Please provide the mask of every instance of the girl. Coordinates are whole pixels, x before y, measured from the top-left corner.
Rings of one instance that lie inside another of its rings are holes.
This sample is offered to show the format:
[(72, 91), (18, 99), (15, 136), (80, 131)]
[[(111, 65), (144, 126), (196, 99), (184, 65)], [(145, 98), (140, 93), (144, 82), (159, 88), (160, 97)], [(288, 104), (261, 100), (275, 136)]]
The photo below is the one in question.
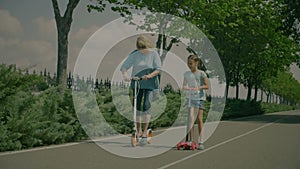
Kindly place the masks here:
[(185, 72), (184, 75), (183, 89), (181, 90), (191, 92), (188, 94), (191, 100), (190, 101), (189, 113), (190, 119), (190, 140), (193, 141), (194, 139), (194, 111), (198, 112), (197, 113), (198, 131), (199, 136), (198, 139), (199, 149), (204, 149), (202, 133), (203, 127), (204, 126), (203, 121), (203, 111), (205, 108), (205, 103), (206, 97), (205, 90), (209, 88), (208, 85), (208, 79), (206, 73), (203, 71), (198, 69), (198, 65), (199, 66), (201, 62), (198, 56), (196, 55), (189, 55), (187, 60), (190, 71)]

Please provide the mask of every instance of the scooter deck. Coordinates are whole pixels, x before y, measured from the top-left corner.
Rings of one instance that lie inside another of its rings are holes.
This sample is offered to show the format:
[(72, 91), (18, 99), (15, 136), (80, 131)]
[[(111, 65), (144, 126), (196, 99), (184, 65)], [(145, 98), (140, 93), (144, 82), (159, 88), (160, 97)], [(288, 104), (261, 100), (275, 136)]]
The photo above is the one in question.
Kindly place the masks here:
[(144, 137), (138, 137), (137, 133), (136, 132), (132, 133), (131, 140), (131, 146), (134, 147), (139, 146), (143, 146), (149, 144), (151, 144), (153, 135), (152, 134), (152, 130), (150, 129), (148, 129), (147, 133), (147, 137), (143, 138)]
[(179, 150), (183, 150), (181, 149), (186, 150), (193, 150), (198, 149), (198, 144), (195, 142), (187, 141), (183, 141), (185, 142), (179, 142), (177, 145), (177, 149)]

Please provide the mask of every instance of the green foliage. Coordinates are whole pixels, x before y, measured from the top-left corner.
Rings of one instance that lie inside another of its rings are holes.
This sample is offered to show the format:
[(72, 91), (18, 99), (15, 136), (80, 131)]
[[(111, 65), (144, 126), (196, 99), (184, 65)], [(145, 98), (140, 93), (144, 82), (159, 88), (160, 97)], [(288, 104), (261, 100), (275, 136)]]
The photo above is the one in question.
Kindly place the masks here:
[[(7, 66), (1, 65), (0, 74), (5, 75), (0, 81), (1, 90), (0, 125), (0, 151), (16, 150), (46, 145), (77, 141), (87, 138), (87, 133), (91, 138), (119, 133), (127, 134), (132, 132), (133, 125), (132, 121), (123, 116), (116, 108), (116, 104), (124, 104), (122, 99), (118, 102), (113, 102), (113, 98), (110, 91), (104, 91), (96, 94), (96, 102), (94, 97), (95, 93), (88, 93), (87, 91), (71, 93), (71, 90), (66, 90), (63, 95), (60, 94), (57, 87), (51, 87), (44, 90), (39, 90), (38, 84), (43, 84), (43, 80), (39, 76), (23, 74), (15, 70), (13, 66)], [(187, 109), (184, 105), (180, 110), (183, 101), (180, 92), (175, 92), (170, 86), (166, 86), (165, 92), (156, 97), (152, 104), (162, 106), (163, 100), (167, 100), (162, 114), (149, 124), (152, 129), (161, 128), (166, 128), (171, 126), (186, 125)], [(300, 107), (295, 107), (238, 100), (227, 100), (225, 110), (222, 118), (226, 119), (277, 111), (287, 110)], [(121, 111), (132, 117), (132, 106), (126, 106), (120, 110)], [(210, 107), (210, 97), (206, 103), (206, 108), (204, 112), (204, 119), (205, 121)], [(104, 117), (108, 125), (101, 120), (100, 116)], [(158, 109), (152, 111), (153, 115), (161, 108), (158, 106)], [(74, 110), (74, 104), (78, 105), (79, 109)], [(123, 96), (117, 93), (118, 98)], [(116, 131), (112, 133), (111, 127)], [(81, 123), (79, 123), (77, 116), (79, 117)], [(100, 109), (101, 115), (97, 110)], [(119, 92), (115, 89), (114, 92)]]
[(291, 106), (284, 104), (267, 103), (266, 103), (261, 103), (261, 107), (262, 107), (264, 113), (269, 113), (278, 112), (287, 111), (291, 110), (300, 109), (300, 106)]
[(40, 90), (39, 86), (45, 83), (40, 76), (32, 75), (27, 75), (15, 70), (14, 66), (9, 66), (1, 65), (0, 70), (1, 77), (0, 82), (1, 89), (0, 126), (0, 151), (15, 150), (43, 145), (56, 144), (67, 142), (80, 140), (86, 137), (76, 117), (74, 110), (70, 91), (66, 91), (63, 96), (58, 93), (56, 87), (49, 88), (45, 90)]
[(172, 85), (170, 84), (168, 84), (164, 87), (163, 92), (166, 93), (174, 93), (174, 90)]
[(46, 84), (45, 83), (40, 76), (34, 75), (23, 75), (21, 71), (17, 70), (15, 65), (5, 66), (7, 65), (1, 64), (0, 67), (0, 102), (1, 107), (3, 107), (1, 103), (5, 103), (6, 99), (7, 98), (11, 96), (12, 96), (20, 91), (36, 91)]
[(299, 106), (291, 106), (283, 104), (268, 103), (251, 101), (243, 100), (231, 99), (227, 99), (225, 109), (222, 118), (222, 120), (235, 118), (249, 116), (254, 115), (258, 115), (266, 113), (270, 113), (298, 109), (300, 108)]
[[(172, 42), (176, 43), (179, 37), (190, 39), (190, 46), (186, 49), (201, 49), (202, 44), (200, 39), (204, 36), (196, 36), (193, 30), (189, 31), (181, 31), (187, 29), (192, 29), (181, 21), (177, 22), (171, 22), (172, 16), (176, 16), (186, 20), (195, 25), (195, 29), (197, 28), (204, 32), (213, 44), (217, 51), (223, 64), (226, 76), (226, 82), (227, 86), (238, 86), (241, 84), (248, 87), (248, 92), (247, 99), (251, 100), (251, 92), (253, 88), (257, 89), (262, 88), (264, 80), (274, 77), (278, 71), (284, 72), (289, 65), (294, 62), (299, 62), (299, 45), (297, 39), (299, 33), (296, 29), (295, 23), (299, 17), (299, 3), (295, 1), (288, 1), (284, 0), (278, 1), (271, 1), (259, 0), (255, 1), (241, 0), (221, 0), (215, 1), (189, 0), (185, 1), (179, 0), (155, 1), (149, 0), (126, 0), (121, 2), (110, 0), (95, 0), (97, 3), (89, 5), (89, 11), (94, 9), (102, 12), (105, 8), (105, 4), (111, 4), (116, 11), (130, 20), (130, 12), (133, 8), (139, 10), (146, 8), (152, 12), (171, 14), (160, 19), (160, 16), (146, 16), (145, 24), (138, 26), (138, 28), (158, 33), (156, 47), (165, 51), (160, 55), (163, 62), (167, 53), (172, 46)], [(220, 81), (225, 81), (223, 77), (218, 76), (220, 73), (218, 68), (214, 70), (210, 70), (210, 77), (218, 77)], [(172, 37), (169, 44), (166, 43), (166, 31), (177, 37)], [(203, 60), (207, 60), (206, 66), (211, 64), (209, 56), (204, 56)], [(183, 34), (183, 32), (191, 32), (191, 34)]]
[[(284, 26), (283, 28), (286, 34), (299, 42), (300, 40), (300, 32), (298, 27), (297, 29), (297, 24), (299, 24), (300, 18), (300, 2), (296, 0), (284, 0), (285, 4), (286, 4), (283, 9), (282, 14), (286, 16), (286, 17), (284, 21)], [(298, 66), (300, 66), (300, 60), (299, 58)]]
[(227, 119), (241, 117), (253, 115), (263, 114), (264, 113), (262, 109), (261, 105), (259, 102), (243, 100), (229, 99), (227, 99), (225, 109), (223, 114), (222, 119)]
[(157, 128), (168, 127), (172, 126), (175, 121), (177, 118), (180, 110), (181, 104), (181, 99), (179, 94), (174, 92), (175, 91), (166, 90), (165, 96), (166, 94), (167, 103), (164, 111), (159, 118), (150, 123), (150, 127), (154, 129)]
[(281, 99), (286, 101), (292, 104), (300, 103), (300, 85), (297, 80), (294, 79), (291, 73), (287, 72), (278, 72), (276, 75), (276, 76), (264, 80), (263, 83), (264, 90), (268, 92), (267, 94), (275, 93), (277, 95), (281, 97)]
[[(122, 1), (112, 0), (94, 0), (95, 3), (88, 6), (88, 10), (102, 12), (109, 3), (113, 10), (118, 12), (123, 16), (129, 16), (132, 9), (138, 10), (146, 8), (153, 12), (162, 12), (183, 18), (190, 22), (205, 33), (213, 43), (217, 50), (224, 65), (228, 85), (234, 85), (245, 84), (250, 90), (253, 86), (262, 88), (269, 93), (274, 93), (281, 97), (281, 100), (293, 105), (300, 102), (299, 84), (294, 80), (290, 74), (285, 73), (286, 67), (300, 57), (294, 53), (299, 50), (299, 45), (295, 43), (300, 34), (293, 27), (296, 19), (299, 19), (299, 3), (295, 1), (257, 1), (237, 0), (229, 1), (225, 0), (211, 1), (187, 0), (189, 1), (175, 0), (154, 1), (150, 0), (126, 0)], [(81, 109), (74, 111), (73, 100), (70, 90), (66, 90), (62, 96), (56, 87), (49, 88), (41, 76), (33, 75), (27, 75), (13, 66), (0, 65), (0, 151), (15, 150), (37, 146), (61, 143), (80, 140), (87, 137), (82, 128), (95, 128), (87, 134), (94, 136), (101, 136), (109, 134), (109, 129), (101, 121), (97, 121), (99, 115), (93, 105), (94, 100), (83, 92), (85, 99), (76, 98), (76, 103), (80, 104)], [(238, 100), (227, 100), (223, 118), (225, 119), (291, 109), (295, 107)], [(133, 126), (132, 122), (121, 115), (114, 104), (110, 91), (104, 91), (96, 96), (98, 105), (103, 116), (115, 130), (121, 133), (130, 133)], [(168, 127), (174, 123), (175, 119), (179, 119), (176, 125), (184, 125), (185, 116), (179, 117), (181, 102), (180, 94), (173, 91), (172, 86), (166, 86), (163, 91), (167, 99), (167, 105), (160, 117), (151, 123), (151, 128)], [(175, 22), (174, 25), (167, 25), (162, 18), (159, 28), (166, 26), (169, 32), (178, 32), (177, 36), (182, 36), (186, 38), (191, 38), (191, 45), (197, 46), (199, 42), (193, 38), (193, 34), (182, 35), (179, 30), (183, 29), (184, 25)], [(172, 46), (173, 40), (167, 45), (165, 36), (159, 35), (157, 42), (158, 47), (164, 46), (168, 52)], [(148, 17), (147, 25), (142, 25), (140, 29), (149, 29), (155, 19)], [(76, 115), (84, 117), (83, 122), (87, 122), (82, 127), (77, 119)], [(205, 118), (209, 109), (209, 100), (204, 114)], [(127, 113), (132, 113), (130, 107), (122, 110)], [(82, 89), (86, 89), (86, 84), (82, 83), (78, 85)], [(282, 25), (285, 18), (287, 25)], [(186, 112), (186, 107), (181, 110)], [(286, 30), (282, 31), (283, 26)]]

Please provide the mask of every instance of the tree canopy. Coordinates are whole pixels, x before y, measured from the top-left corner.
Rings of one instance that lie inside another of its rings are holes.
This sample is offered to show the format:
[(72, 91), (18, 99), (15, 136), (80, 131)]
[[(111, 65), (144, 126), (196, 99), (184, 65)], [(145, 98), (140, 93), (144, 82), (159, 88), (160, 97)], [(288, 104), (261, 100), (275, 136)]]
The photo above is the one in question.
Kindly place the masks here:
[[(238, 98), (239, 85), (245, 85), (248, 89), (247, 99), (251, 99), (252, 89), (255, 89), (255, 98), (256, 100), (258, 88), (263, 89), (263, 81), (270, 78), (277, 77), (278, 72), (286, 72), (291, 64), (299, 59), (299, 45), (296, 38), (290, 38), (297, 34), (285, 34), (295, 29), (295, 24), (299, 17), (299, 3), (295, 1), (276, 1), (258, 0), (254, 1), (242, 0), (234, 0), (230, 1), (224, 0), (209, 1), (195, 0), (189, 0), (185, 1), (175, 0), (159, 1), (143, 0), (139, 1), (133, 0), (125, 0), (121, 2), (110, 0), (95, 0), (93, 5), (89, 5), (87, 9), (92, 10), (104, 11), (107, 3), (111, 5), (113, 10), (118, 12), (124, 17), (130, 15), (134, 11), (142, 11), (146, 9), (152, 12), (161, 12), (180, 17), (188, 21), (204, 32), (217, 50), (225, 70), (227, 87), (232, 86), (236, 87), (237, 98)], [(160, 48), (160, 44), (165, 47), (168, 46), (164, 43), (165, 33), (160, 30), (161, 33), (157, 40), (157, 47)], [(196, 39), (193, 39), (193, 35), (189, 35), (190, 41), (190, 47), (204, 45)], [(174, 25), (171, 27), (180, 34), (180, 29)], [(167, 27), (161, 26), (160, 28), (167, 29)], [(145, 30), (148, 27), (144, 26)], [(182, 34), (181, 36), (187, 36)]]

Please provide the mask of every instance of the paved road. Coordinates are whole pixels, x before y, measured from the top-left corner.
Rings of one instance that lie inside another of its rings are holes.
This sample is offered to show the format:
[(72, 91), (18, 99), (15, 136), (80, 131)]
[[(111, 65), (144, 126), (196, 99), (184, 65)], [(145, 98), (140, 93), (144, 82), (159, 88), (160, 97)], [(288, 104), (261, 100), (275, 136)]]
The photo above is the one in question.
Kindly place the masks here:
[(222, 121), (213, 135), (206, 143), (206, 149), (201, 151), (179, 151), (174, 148), (160, 155), (148, 158), (140, 159), (133, 159), (117, 156), (108, 152), (91, 142), (68, 144), (60, 146), (53, 146), (17, 152), (5, 153), (0, 153), (0, 168), (3, 169), (142, 169), (153, 169), (157, 168), (162, 169), (166, 168), (177, 169), (187, 168), (192, 169), (293, 169), (300, 169), (300, 110), (276, 113), (267, 115), (257, 116), (228, 121)]

